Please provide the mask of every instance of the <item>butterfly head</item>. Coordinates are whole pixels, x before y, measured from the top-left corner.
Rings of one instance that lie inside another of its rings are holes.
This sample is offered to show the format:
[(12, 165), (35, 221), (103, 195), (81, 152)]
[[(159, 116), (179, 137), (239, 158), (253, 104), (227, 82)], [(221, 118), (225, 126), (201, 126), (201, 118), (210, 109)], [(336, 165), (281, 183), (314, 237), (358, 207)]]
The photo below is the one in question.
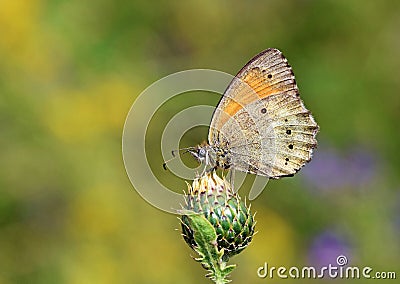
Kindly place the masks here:
[(208, 145), (204, 143), (201, 144), (196, 146), (191, 149), (188, 150), (190, 154), (194, 157), (201, 163), (205, 161), (206, 161), (208, 154), (209, 148), (208, 150)]
[(199, 163), (204, 163), (207, 165), (213, 165), (215, 162), (215, 152), (212, 147), (208, 144), (204, 142), (204, 143), (201, 144), (188, 150), (191, 155), (198, 160)]

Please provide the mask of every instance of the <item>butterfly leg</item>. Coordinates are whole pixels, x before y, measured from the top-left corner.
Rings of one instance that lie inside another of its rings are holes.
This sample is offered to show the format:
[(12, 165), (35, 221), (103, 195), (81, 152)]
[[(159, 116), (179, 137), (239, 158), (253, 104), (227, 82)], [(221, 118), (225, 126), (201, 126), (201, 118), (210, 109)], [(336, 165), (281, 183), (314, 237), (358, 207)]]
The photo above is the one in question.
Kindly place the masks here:
[(209, 163), (209, 158), (208, 153), (205, 157), (205, 163), (201, 176), (206, 175), (204, 174), (209, 171), (207, 171), (207, 166)]
[(228, 179), (231, 186), (231, 188), (234, 192), (234, 184), (235, 174), (235, 170), (233, 169), (231, 169), (228, 174), (229, 176), (229, 178)]

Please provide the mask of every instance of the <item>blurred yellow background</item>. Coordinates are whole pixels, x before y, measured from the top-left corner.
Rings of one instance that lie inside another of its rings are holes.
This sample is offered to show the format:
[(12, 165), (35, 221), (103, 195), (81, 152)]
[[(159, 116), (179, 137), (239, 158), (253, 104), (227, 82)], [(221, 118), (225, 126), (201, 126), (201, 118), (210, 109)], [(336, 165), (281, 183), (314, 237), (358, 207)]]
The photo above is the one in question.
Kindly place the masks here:
[[(125, 118), (136, 97), (153, 82), (171, 73), (194, 68), (215, 69), (234, 74), (254, 55), (269, 47), (280, 48), (293, 67), (303, 100), (320, 125), (319, 146), (311, 163), (294, 177), (270, 182), (260, 197), (253, 202), (252, 209), (257, 212), (257, 234), (249, 248), (231, 260), (239, 265), (231, 276), (235, 283), (276, 283), (279, 279), (258, 279), (256, 269), (266, 262), (273, 266), (295, 266), (334, 263), (339, 254), (347, 255), (350, 265), (369, 266), (378, 271), (396, 271), (400, 278), (400, 182), (399, 132), (400, 106), (400, 2), (396, 1), (195, 1), (18, 0), (1, 2), (0, 7), (0, 129), (0, 283), (208, 283), (203, 268), (190, 257), (195, 255), (184, 242), (178, 231), (179, 223), (175, 216), (156, 209), (144, 201), (131, 186), (124, 169), (121, 151), (121, 137)], [(182, 191), (186, 185), (160, 168), (157, 173), (160, 179)], [(205, 139), (207, 129), (200, 129), (189, 138), (193, 146)], [(171, 107), (160, 114), (170, 118)], [(150, 146), (159, 149), (159, 140), (155, 139)], [(215, 105), (217, 101), (211, 96), (208, 104)], [(173, 107), (185, 106), (185, 101)], [(308, 283), (309, 279), (295, 282)]]

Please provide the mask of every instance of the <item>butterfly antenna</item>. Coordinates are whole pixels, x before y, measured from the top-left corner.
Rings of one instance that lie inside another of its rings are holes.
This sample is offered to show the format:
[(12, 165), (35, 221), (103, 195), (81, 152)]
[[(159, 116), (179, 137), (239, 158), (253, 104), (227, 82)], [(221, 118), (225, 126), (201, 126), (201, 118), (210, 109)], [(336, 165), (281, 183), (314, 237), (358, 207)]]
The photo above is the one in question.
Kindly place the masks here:
[(187, 147), (189, 148), (185, 148), (174, 150), (171, 151), (172, 156), (173, 157), (169, 159), (163, 163), (163, 166), (164, 170), (167, 170), (167, 163), (168, 163), (177, 157), (176, 155), (177, 151), (178, 153), (182, 151), (182, 155), (187, 153), (191, 150), (195, 149), (195, 147)]
[(164, 170), (167, 170), (167, 163), (168, 163), (174, 159), (176, 158), (175, 151), (176, 150), (172, 150), (171, 152), (172, 154), (172, 158), (169, 159), (163, 163), (163, 166)]

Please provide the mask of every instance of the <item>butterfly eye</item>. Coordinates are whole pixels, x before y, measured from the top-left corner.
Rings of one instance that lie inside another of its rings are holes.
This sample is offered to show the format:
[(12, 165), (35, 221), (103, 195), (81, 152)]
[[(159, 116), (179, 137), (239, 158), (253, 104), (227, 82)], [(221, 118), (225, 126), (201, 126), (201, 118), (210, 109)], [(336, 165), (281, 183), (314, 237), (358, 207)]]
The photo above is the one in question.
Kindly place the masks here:
[(204, 148), (200, 148), (198, 152), (199, 157), (205, 157), (206, 155), (206, 150)]

